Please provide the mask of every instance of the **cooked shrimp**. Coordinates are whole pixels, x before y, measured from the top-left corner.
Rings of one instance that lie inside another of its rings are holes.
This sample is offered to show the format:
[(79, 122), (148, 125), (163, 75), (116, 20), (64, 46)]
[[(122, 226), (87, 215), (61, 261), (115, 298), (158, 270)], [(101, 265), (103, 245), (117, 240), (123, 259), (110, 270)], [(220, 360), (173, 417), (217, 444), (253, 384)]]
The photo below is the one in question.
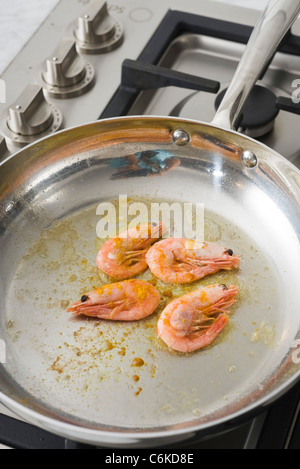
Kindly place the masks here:
[(129, 321), (139, 320), (147, 316), (151, 315), (160, 303), (160, 296), (155, 287), (144, 281), (136, 279), (132, 279), (105, 285), (82, 296), (80, 301), (73, 304), (66, 310), (74, 315), (82, 315), (110, 320)]
[(238, 256), (233, 256), (233, 251), (215, 243), (208, 243), (196, 241), (190, 239), (176, 238), (162, 239), (149, 249), (146, 255), (146, 260), (151, 271), (158, 278), (167, 283), (189, 283), (202, 278), (207, 275), (214, 273), (221, 269), (230, 270), (239, 266), (240, 260)]
[(235, 301), (238, 290), (235, 286), (226, 287), (225, 285), (210, 285), (191, 292), (169, 303), (162, 312), (157, 325), (158, 336), (172, 349), (182, 352), (192, 352), (198, 349), (205, 347), (213, 342), (213, 341), (224, 328), (229, 320), (229, 308)]
[(154, 242), (161, 238), (166, 229), (161, 222), (155, 226), (149, 223), (126, 231), (120, 234), (116, 237), (112, 238), (105, 242), (99, 251), (96, 259), (97, 265), (100, 269), (111, 277), (118, 279), (123, 279), (131, 277), (140, 273), (147, 269), (147, 264), (145, 257), (148, 250)]

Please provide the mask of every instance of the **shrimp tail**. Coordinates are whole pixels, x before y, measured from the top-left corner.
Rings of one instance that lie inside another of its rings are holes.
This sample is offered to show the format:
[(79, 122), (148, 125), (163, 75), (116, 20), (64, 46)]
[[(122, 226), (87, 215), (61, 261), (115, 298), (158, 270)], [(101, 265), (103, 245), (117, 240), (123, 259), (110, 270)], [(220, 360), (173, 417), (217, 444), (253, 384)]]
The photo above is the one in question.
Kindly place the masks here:
[(140, 242), (136, 244), (136, 249), (138, 249), (144, 246), (148, 246), (152, 244), (161, 238), (167, 231), (167, 229), (165, 225), (161, 222), (160, 221), (157, 225), (153, 223), (146, 226), (141, 233), (141, 238)]

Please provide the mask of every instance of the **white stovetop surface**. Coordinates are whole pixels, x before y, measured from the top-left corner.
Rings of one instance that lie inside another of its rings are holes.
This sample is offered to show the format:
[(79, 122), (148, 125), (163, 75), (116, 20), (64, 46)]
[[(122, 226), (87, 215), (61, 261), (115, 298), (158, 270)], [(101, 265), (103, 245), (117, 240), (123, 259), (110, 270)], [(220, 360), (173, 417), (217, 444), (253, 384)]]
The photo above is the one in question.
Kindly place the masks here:
[[(1, 0), (0, 27), (0, 76), (1, 74), (43, 21), (48, 14), (60, 0)], [(248, 8), (259, 10), (263, 9), (267, 3), (267, 0), (211, 0), (211, 1), (247, 7)], [(143, 0), (146, 4), (146, 0)]]

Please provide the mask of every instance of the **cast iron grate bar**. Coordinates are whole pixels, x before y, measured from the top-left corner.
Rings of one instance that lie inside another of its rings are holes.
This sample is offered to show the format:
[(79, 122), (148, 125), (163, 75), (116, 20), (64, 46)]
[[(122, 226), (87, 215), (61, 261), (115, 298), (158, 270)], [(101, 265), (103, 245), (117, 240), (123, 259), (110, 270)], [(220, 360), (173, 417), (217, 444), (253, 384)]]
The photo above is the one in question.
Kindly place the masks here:
[(151, 64), (144, 63), (144, 62), (127, 59), (122, 63), (122, 86), (136, 90), (158, 89), (163, 87), (174, 86), (200, 91), (204, 91), (212, 93), (218, 93), (221, 84), (217, 81), (204, 78), (177, 71)]
[(203, 91), (211, 93), (217, 93), (220, 87), (220, 82), (192, 75), (147, 63), (126, 59), (122, 65), (121, 85), (118, 91), (117, 99), (112, 99), (109, 109), (109, 115), (105, 116), (110, 117), (119, 115), (120, 103), (122, 103), (122, 111), (121, 115), (126, 115), (129, 111), (132, 104), (138, 95), (140, 91), (153, 89), (157, 89), (170, 86), (174, 86), (187, 89), (191, 89), (197, 91)]
[(300, 115), (300, 103), (296, 102), (293, 102), (292, 98), (284, 97), (278, 97), (277, 100), (277, 104), (276, 102), (278, 109), (279, 109), (295, 114)]
[[(244, 25), (212, 18), (205, 17), (179, 11), (174, 10), (169, 11), (137, 60), (141, 62), (142, 69), (145, 64), (157, 65), (167, 48), (175, 38), (184, 33), (193, 33), (226, 40), (243, 44), (247, 44), (253, 29), (251, 26)], [(100, 119), (127, 115), (138, 95), (140, 89), (129, 84), (125, 86), (122, 83), (105, 109), (99, 117)], [(278, 50), (285, 53), (300, 56), (300, 37), (293, 35), (290, 30), (281, 43)]]
[(287, 448), (290, 449), (300, 449), (300, 396), (299, 398), (297, 410), (294, 421), (293, 422), (293, 427), (287, 443), (288, 443)]
[(300, 417), (299, 413), (300, 391), (300, 383), (298, 383), (270, 407), (268, 411), (257, 442), (256, 449), (300, 449)]

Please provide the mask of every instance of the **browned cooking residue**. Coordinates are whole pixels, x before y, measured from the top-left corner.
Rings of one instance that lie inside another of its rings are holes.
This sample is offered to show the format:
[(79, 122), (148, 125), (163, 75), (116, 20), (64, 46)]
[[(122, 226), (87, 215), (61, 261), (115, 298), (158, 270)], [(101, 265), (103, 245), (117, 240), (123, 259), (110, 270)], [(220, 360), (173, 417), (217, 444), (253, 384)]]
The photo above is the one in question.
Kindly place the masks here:
[(118, 351), (118, 354), (122, 356), (125, 356), (126, 354), (126, 348), (125, 347), (121, 347), (121, 350)]
[(135, 393), (136, 397), (137, 396), (141, 393), (142, 389), (140, 386), (137, 391)]
[(59, 365), (60, 359), (60, 357), (58, 356), (51, 366), (50, 369), (56, 371), (60, 374), (63, 373), (64, 369), (64, 368), (60, 363)]
[(163, 295), (167, 298), (173, 298), (174, 294), (172, 290), (170, 289), (164, 289), (163, 291)]

